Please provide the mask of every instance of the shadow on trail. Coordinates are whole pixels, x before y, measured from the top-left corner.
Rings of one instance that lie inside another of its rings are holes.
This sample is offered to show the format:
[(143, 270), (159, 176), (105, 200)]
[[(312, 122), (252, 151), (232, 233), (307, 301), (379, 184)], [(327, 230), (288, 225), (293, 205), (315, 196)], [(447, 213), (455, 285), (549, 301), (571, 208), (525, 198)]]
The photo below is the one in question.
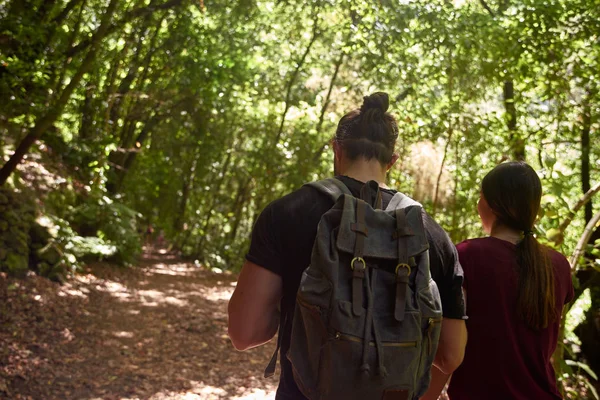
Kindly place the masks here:
[(261, 373), (273, 349), (272, 345), (242, 353), (236, 352), (228, 341), (226, 306), (235, 284), (235, 277), (227, 274), (215, 274), (165, 254), (153, 253), (145, 257), (139, 268), (119, 269), (98, 264), (91, 267), (89, 272), (60, 287), (32, 276), (20, 281), (0, 280), (7, 298), (0, 330), (0, 339), (8, 344), (6, 351), (0, 351), (0, 397), (46, 399), (254, 399), (272, 398), (276, 380), (262, 380)]

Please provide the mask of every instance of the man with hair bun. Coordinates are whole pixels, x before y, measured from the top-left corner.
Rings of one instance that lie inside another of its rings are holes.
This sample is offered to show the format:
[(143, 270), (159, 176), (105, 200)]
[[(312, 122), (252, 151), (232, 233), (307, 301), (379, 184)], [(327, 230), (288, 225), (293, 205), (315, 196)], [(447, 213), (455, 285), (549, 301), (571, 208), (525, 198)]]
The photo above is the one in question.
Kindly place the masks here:
[[(286, 356), (289, 349), (296, 297), (303, 272), (311, 262), (311, 255), (321, 217), (334, 206), (332, 199), (310, 185), (305, 186), (269, 204), (261, 213), (253, 229), (251, 245), (229, 305), (229, 336), (236, 349), (245, 350), (261, 345), (272, 339), (279, 329), (281, 373), (276, 399), (306, 399), (294, 379), (291, 363)], [(360, 197), (361, 189), (366, 182), (375, 181), (379, 184), (383, 209), (397, 192), (385, 185), (386, 173), (398, 159), (395, 147), (399, 131), (395, 118), (388, 112), (389, 98), (386, 93), (379, 92), (365, 97), (361, 107), (349, 112), (341, 118), (332, 142), (334, 155), (334, 175), (356, 197)], [(455, 248), (445, 231), (423, 210), (422, 219), (429, 245), (430, 273), (439, 290), (443, 312), (442, 328), (434, 365), (445, 374), (451, 374), (462, 362), (466, 342), (465, 307), (462, 290), (463, 274)]]

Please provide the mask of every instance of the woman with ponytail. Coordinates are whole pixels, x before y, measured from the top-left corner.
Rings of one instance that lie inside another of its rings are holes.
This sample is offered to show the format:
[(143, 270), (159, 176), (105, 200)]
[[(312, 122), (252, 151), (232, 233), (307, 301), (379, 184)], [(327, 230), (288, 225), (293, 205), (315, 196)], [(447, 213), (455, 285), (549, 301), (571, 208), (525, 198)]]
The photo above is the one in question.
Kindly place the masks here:
[(542, 192), (541, 183), (535, 171), (525, 162), (510, 162), (499, 165), (486, 175), (482, 183), (478, 210), (484, 230), (491, 236), (465, 241), (457, 246), (464, 272), (468, 319), (467, 324), (469, 338), (463, 363), (452, 376), (449, 391), (450, 400), (500, 400), (513, 399), (532, 400), (561, 399), (550, 357), (556, 348), (561, 313), (564, 304), (572, 300), (573, 290), (569, 264), (563, 255), (540, 244), (534, 234), (534, 225), (540, 206)]

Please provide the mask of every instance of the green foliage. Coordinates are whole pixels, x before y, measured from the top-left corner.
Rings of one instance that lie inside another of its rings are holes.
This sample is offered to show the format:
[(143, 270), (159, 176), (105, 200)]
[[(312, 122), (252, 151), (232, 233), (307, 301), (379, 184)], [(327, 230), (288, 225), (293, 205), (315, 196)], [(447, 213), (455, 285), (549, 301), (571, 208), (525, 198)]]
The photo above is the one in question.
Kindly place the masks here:
[(84, 237), (74, 235), (64, 226), (61, 236), (70, 238), (64, 249), (72, 251), (76, 258), (82, 258), (86, 256), (95, 256), (101, 259), (106, 259), (121, 264), (132, 264), (140, 253), (141, 247), (140, 238), (137, 227), (138, 214), (128, 207), (105, 196), (100, 197), (90, 196), (80, 205), (72, 209), (68, 218), (70, 222)]
[[(0, 103), (0, 145), (7, 156), (27, 133), (35, 133), (45, 143), (39, 148), (62, 167), (66, 185), (43, 196), (43, 211), (57, 232), (50, 240), (59, 246), (70, 269), (80, 260), (109, 259), (130, 264), (140, 252), (139, 226), (153, 225), (156, 232), (163, 231), (173, 249), (213, 267), (238, 270), (248, 245), (252, 226), (262, 209), (270, 202), (309, 181), (332, 174), (332, 154), (328, 144), (341, 115), (360, 104), (363, 96), (376, 90), (389, 91), (400, 128), (398, 144), (399, 162), (388, 173), (388, 184), (419, 199), (456, 242), (482, 234), (475, 205), (483, 175), (499, 162), (523, 156), (539, 173), (545, 190), (536, 231), (538, 238), (568, 255), (572, 253), (586, 222), (581, 212), (564, 232), (559, 229), (586, 184), (600, 181), (600, 147), (597, 139), (584, 146), (585, 131), (592, 139), (599, 130), (600, 93), (600, 7), (596, 0), (445, 1), (255, 1), (70, 1), (6, 0), (0, 8), (0, 90), (8, 100)], [(29, 223), (13, 235), (8, 219), (21, 218), (4, 209), (0, 191), (0, 239), (24, 257)], [(582, 293), (596, 264), (584, 261), (573, 273)], [(23, 268), (12, 255), (11, 268)], [(591, 210), (598, 213), (600, 201), (595, 199)], [(9, 256), (0, 245), (0, 261)], [(102, 31), (103, 19), (111, 24)]]

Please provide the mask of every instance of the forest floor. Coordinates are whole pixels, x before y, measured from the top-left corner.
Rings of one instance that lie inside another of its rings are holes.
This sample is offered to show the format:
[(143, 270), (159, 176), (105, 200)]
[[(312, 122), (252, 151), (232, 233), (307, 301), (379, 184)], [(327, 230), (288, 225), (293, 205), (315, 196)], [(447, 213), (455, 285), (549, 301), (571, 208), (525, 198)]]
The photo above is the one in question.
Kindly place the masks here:
[(275, 378), (263, 379), (262, 373), (274, 347), (273, 343), (247, 352), (236, 352), (227, 337), (227, 303), (235, 285), (235, 276), (227, 273), (217, 274), (192, 264), (184, 262), (163, 252), (146, 253), (137, 268), (119, 268), (104, 264), (94, 264), (62, 285), (56, 284), (32, 274), (23, 279), (9, 278), (0, 274), (0, 398), (21, 399), (48, 399), (117, 400), (150, 399), (154, 400), (199, 399), (273, 399), (277, 382)]

